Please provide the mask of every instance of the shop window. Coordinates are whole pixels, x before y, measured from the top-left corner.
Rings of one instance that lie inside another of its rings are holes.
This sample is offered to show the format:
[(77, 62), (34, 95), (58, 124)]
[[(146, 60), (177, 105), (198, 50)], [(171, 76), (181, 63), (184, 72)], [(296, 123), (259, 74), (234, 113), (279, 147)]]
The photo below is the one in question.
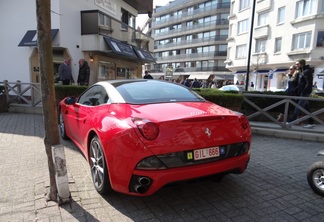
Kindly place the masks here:
[(112, 79), (116, 79), (116, 67), (115, 63), (107, 62), (100, 62), (99, 65), (99, 70), (98, 79), (101, 80)]

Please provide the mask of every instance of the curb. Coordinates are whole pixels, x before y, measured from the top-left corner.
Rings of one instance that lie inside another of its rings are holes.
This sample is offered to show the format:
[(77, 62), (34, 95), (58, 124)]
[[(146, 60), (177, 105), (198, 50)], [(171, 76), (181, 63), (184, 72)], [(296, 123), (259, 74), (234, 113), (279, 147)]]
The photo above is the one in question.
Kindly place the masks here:
[(262, 135), (271, 136), (279, 138), (295, 139), (300, 140), (309, 141), (320, 142), (324, 142), (324, 134), (322, 133), (313, 132), (309, 132), (293, 130), (288, 130), (278, 129), (259, 127), (251, 126), (252, 134), (257, 134)]

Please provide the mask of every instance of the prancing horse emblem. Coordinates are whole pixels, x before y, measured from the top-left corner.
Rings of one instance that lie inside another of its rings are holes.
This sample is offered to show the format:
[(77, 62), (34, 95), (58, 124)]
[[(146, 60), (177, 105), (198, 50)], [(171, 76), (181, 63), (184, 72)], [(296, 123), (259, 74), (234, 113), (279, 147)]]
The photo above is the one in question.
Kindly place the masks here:
[(205, 133), (210, 139), (211, 134), (211, 130), (210, 132), (209, 128), (207, 128), (205, 129)]

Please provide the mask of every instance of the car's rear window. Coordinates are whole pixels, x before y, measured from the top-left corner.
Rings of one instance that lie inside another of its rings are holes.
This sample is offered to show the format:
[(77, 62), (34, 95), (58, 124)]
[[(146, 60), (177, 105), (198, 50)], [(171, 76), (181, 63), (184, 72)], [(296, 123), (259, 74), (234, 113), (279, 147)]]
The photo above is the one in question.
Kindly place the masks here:
[(145, 81), (141, 82), (129, 82), (116, 86), (115, 86), (117, 90), (122, 96), (127, 103), (134, 104), (143, 104), (173, 102), (186, 102), (201, 101), (205, 101), (203, 97), (199, 96), (198, 94), (191, 90), (181, 85), (166, 82), (162, 81)]

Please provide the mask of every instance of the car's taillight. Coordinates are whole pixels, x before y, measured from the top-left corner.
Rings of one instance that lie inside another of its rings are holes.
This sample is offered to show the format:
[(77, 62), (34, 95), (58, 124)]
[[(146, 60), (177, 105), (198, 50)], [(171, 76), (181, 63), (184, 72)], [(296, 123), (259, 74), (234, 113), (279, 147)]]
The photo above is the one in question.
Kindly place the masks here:
[(248, 129), (250, 126), (249, 122), (246, 116), (245, 115), (241, 115), (240, 117), (239, 115), (239, 120), (241, 125), (243, 129)]
[(136, 125), (140, 132), (143, 136), (145, 138), (148, 140), (152, 140), (156, 139), (159, 133), (159, 129), (157, 125), (155, 123), (151, 122), (148, 120), (138, 119), (134, 119), (133, 121), (135, 125)]

